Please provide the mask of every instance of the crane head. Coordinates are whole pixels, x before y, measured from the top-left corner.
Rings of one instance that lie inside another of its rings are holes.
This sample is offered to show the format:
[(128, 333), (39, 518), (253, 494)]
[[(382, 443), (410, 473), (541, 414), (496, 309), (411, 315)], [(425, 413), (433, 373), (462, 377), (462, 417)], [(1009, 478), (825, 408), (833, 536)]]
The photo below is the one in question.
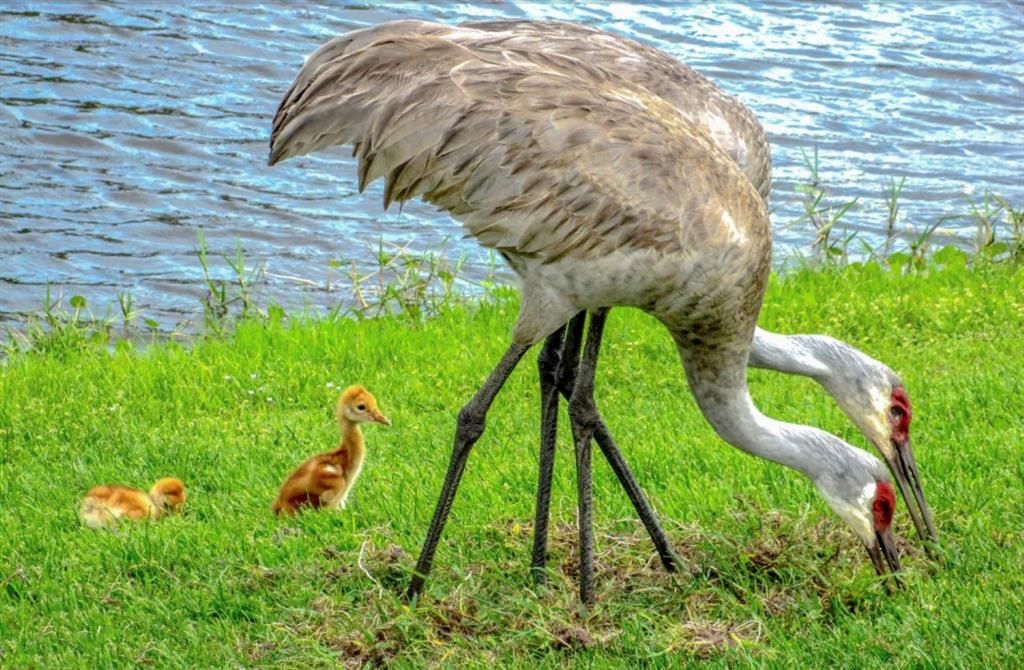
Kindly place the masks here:
[(874, 474), (868, 472), (866, 478), (860, 477), (833, 479), (817, 483), (826, 500), (835, 512), (848, 523), (861, 540), (868, 552), (877, 573), (882, 576), (888, 571), (895, 573), (901, 570), (899, 555), (891, 529), (891, 525), (896, 503), (895, 489), (880, 465), (876, 460)]
[(911, 446), (910, 425), (912, 417), (910, 399), (900, 377), (885, 365), (850, 347), (845, 347), (841, 357), (843, 364), (832, 367), (830, 376), (822, 381), (847, 415), (876, 448), (890, 469), (920, 537), (927, 542), (937, 542), (937, 534), (925, 496)]
[(891, 523), (896, 502), (895, 493), (891, 483), (887, 481), (878, 481), (876, 485), (874, 495), (871, 500), (871, 510), (873, 538), (863, 539), (876, 571), (880, 575), (884, 575), (887, 567), (893, 572), (898, 572), (900, 568), (898, 551), (895, 545), (891, 528)]
[(894, 476), (919, 534), (926, 541), (937, 542), (937, 534), (930, 511), (924, 496), (923, 489), (911, 446), (910, 427), (912, 415), (909, 397), (903, 385), (897, 381), (893, 386), (886, 409), (888, 434), (877, 440), (876, 445)]
[(339, 421), (344, 419), (352, 423), (364, 423), (371, 422), (391, 426), (391, 421), (379, 411), (375, 397), (363, 387), (358, 385), (354, 385), (347, 388), (342, 394), (339, 400), (337, 410)]
[(165, 477), (156, 481), (150, 490), (149, 495), (155, 506), (155, 516), (173, 512), (180, 512), (184, 506), (187, 496), (184, 484), (181, 480), (171, 477)]

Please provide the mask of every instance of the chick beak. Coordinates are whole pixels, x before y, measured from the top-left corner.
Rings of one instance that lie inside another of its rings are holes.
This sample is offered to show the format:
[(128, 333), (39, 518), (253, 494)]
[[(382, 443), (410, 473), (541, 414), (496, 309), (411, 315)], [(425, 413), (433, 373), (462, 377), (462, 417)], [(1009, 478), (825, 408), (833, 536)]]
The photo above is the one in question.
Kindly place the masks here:
[(391, 426), (391, 421), (385, 416), (377, 410), (373, 410), (371, 413), (371, 417), (374, 422), (387, 426)]
[(913, 453), (909, 436), (902, 440), (892, 439), (893, 453), (892, 457), (886, 457), (887, 464), (892, 472), (920, 537), (925, 541), (927, 550), (932, 551), (928, 544), (937, 542), (937, 532), (935, 528), (930, 510), (926, 502)]
[(877, 574), (883, 576), (890, 572), (894, 573), (892, 580), (898, 588), (903, 588), (903, 583), (896, 574), (901, 571), (898, 551), (890, 528), (882, 532), (875, 530), (875, 541), (866, 546)]

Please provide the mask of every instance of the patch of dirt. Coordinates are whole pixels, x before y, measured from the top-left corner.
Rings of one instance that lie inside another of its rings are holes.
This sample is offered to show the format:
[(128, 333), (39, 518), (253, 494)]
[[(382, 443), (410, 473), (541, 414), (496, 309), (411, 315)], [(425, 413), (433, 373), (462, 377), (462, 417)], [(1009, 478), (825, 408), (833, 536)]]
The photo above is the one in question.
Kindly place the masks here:
[(400, 561), (405, 557), (406, 553), (403, 548), (396, 544), (389, 544), (387, 548), (383, 552), (383, 559), (390, 564), (398, 563)]
[[(595, 528), (595, 563), (596, 579), (611, 580), (627, 589), (640, 583), (653, 584), (673, 578), (664, 567), (651, 539), (644, 528), (637, 521), (635, 529), (629, 532), (607, 532)], [(578, 530), (575, 525), (562, 522), (553, 525), (549, 532), (549, 557), (561, 556), (559, 568), (565, 577), (574, 581), (579, 577)], [(679, 561), (677, 573), (682, 576), (695, 574), (695, 566), (698, 562), (695, 536), (688, 535), (681, 538), (669, 537)]]
[(557, 649), (568, 651), (573, 651), (589, 648), (593, 646), (595, 641), (588, 630), (580, 626), (567, 625), (557, 622), (550, 627), (548, 632), (553, 636), (552, 646)]
[(404, 566), (407, 555), (401, 546), (391, 543), (381, 550), (367, 541), (355, 554), (340, 551), (333, 547), (325, 547), (322, 551), (324, 558), (339, 562), (325, 574), (329, 580), (345, 580), (357, 576), (369, 576), (383, 586), (393, 586), (404, 580), (409, 572)]
[(362, 559), (362, 567), (376, 578), (384, 588), (403, 590), (413, 570), (412, 559), (401, 546), (391, 543), (384, 548), (379, 550), (375, 548), (367, 550), (365, 555)]
[(326, 560), (337, 560), (344, 557), (345, 553), (339, 549), (334, 545), (326, 545), (321, 549), (321, 553)]
[(752, 620), (740, 624), (726, 621), (694, 621), (683, 624), (683, 629), (685, 633), (685, 644), (694, 655), (703, 658), (709, 658), (729, 648), (740, 646), (747, 643), (756, 642), (762, 637), (763, 631), (761, 624), (756, 621)]
[(915, 540), (902, 536), (897, 535), (895, 538), (895, 543), (901, 558), (912, 557), (916, 556), (920, 549), (919, 545), (915, 544)]
[(463, 638), (476, 635), (478, 631), (473, 617), (478, 608), (475, 600), (465, 599), (458, 602), (445, 601), (433, 603), (430, 609), (425, 612), (436, 636), (440, 639), (453, 640), (457, 642)]
[(784, 556), (786, 547), (778, 538), (759, 538), (744, 548), (743, 553), (748, 562), (749, 570), (755, 573), (762, 574), (772, 581), (780, 581), (782, 577), (778, 568), (785, 561), (781, 560)]
[[(470, 553), (485, 557), (454, 564), (452, 551), (436, 565), (431, 578), (446, 585), (412, 609), (398, 597), (408, 583), (416, 555), (406, 552), (387, 531), (376, 531), (355, 548), (342, 550), (330, 545), (321, 550), (331, 578), (348, 580), (343, 587), (358, 606), (347, 612), (331, 596), (310, 604), (310, 623), (324, 642), (339, 652), (346, 667), (377, 667), (400, 662), (411, 652), (442, 664), (484, 639), (529, 650), (547, 645), (568, 655), (606, 646), (621, 630), (622, 607), (645, 607), (657, 612), (667, 626), (657, 632), (662, 648), (707, 659), (737, 647), (750, 647), (753, 653), (764, 632), (760, 621), (727, 621), (723, 603), (759, 603), (766, 617), (791, 617), (802, 598), (820, 596), (825, 610), (858, 608), (856, 594), (836, 593), (828, 573), (847, 570), (855, 560), (866, 560), (862, 549), (844, 525), (829, 519), (797, 518), (755, 509), (741, 512), (758, 518), (746, 518), (742, 527), (752, 531), (736, 542), (700, 527), (665, 520), (666, 531), (680, 559), (680, 573), (666, 572), (650, 539), (638, 520), (630, 519), (601, 523), (595, 528), (598, 607), (583, 613), (577, 610), (578, 530), (574, 521), (554, 521), (549, 528), (549, 583), (535, 588), (528, 571), (533, 522), (505, 518), (489, 526)], [(274, 575), (255, 575), (260, 581), (273, 583)]]
[(351, 577), (355, 568), (347, 563), (342, 563), (330, 569), (325, 575), (326, 578), (331, 581), (344, 581)]
[(385, 667), (399, 654), (401, 640), (388, 640), (383, 629), (376, 632), (376, 639), (371, 642), (362, 637), (351, 637), (333, 641), (330, 647), (341, 653), (341, 662), (343, 666), (348, 668)]

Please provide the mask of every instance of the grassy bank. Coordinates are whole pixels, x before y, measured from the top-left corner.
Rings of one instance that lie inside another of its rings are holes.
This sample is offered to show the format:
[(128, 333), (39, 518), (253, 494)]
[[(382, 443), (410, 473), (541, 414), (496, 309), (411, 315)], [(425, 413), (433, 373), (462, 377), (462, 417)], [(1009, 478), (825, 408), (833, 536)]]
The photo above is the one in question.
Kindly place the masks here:
[[(967, 269), (953, 257), (951, 265), (903, 277), (874, 265), (792, 273), (770, 287), (761, 325), (775, 331), (829, 333), (862, 347), (902, 373), (914, 404), (916, 453), (943, 543), (943, 562), (931, 563), (918, 550), (906, 512), (898, 509), (897, 532), (904, 537), (907, 590), (887, 596), (862, 550), (803, 477), (739, 453), (716, 438), (695, 407), (664, 329), (640, 312), (612, 311), (598, 380), (598, 403), (686, 564), (681, 578), (664, 574), (608, 467), (595, 455), (598, 606), (583, 619), (574, 605), (574, 478), (564, 429), (556, 467), (551, 583), (536, 588), (527, 574), (537, 455), (538, 399), (533, 355), (520, 367), (502, 393), (468, 467), (424, 600), (411, 610), (398, 599), (425, 532), (449, 456), (454, 415), (503, 352), (516, 310), (512, 297), (481, 306), (452, 308), (416, 327), (403, 318), (284, 324), (279, 319), (241, 325), (231, 337), (136, 349), (57, 341), (36, 352), (9, 356), (0, 379), (0, 667), (320, 667), (365, 663), (563, 666), (677, 665), (700, 658), (717, 667), (745, 662), (789, 667), (966, 666), (1011, 667), (1024, 664), (1024, 536), (1024, 297), (1024, 274), (1012, 263)], [(276, 488), (293, 464), (337, 441), (331, 410), (340, 386), (358, 382), (371, 388), (394, 427), (366, 429), (369, 457), (347, 510), (278, 521), (268, 509)], [(191, 492), (186, 515), (111, 533), (83, 530), (75, 519), (79, 497), (93, 484), (117, 480), (143, 487), (169, 473), (184, 478)], [(809, 381), (755, 370), (752, 393), (767, 415), (820, 426), (862, 447), (866, 444), (822, 390)]]

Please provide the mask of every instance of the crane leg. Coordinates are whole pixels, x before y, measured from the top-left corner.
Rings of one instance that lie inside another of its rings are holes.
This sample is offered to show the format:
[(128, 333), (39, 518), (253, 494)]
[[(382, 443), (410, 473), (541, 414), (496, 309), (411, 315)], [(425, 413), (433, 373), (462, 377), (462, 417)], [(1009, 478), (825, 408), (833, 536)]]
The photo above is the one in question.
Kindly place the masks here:
[(435, 551), (452, 505), (471, 448), (484, 432), (486, 415), (500, 389), (531, 345), (512, 343), (490, 375), (474, 396), (459, 412), (455, 434), (453, 451), (443, 487), (422, 549), (417, 564), (415, 573), (405, 593), (407, 600), (417, 596), (422, 590), (426, 577), (430, 571)]
[(538, 358), (541, 398), (541, 441), (540, 445), (538, 487), (531, 569), (536, 581), (542, 582), (546, 579), (547, 542), (552, 480), (555, 453), (560, 381), (566, 375), (571, 388), (578, 364), (580, 343), (586, 316), (584, 312), (579, 312), (570, 322), (548, 337)]
[(591, 312), (587, 338), (572, 393), (567, 404), (574, 438), (577, 470), (580, 599), (586, 607), (594, 603), (594, 542), (592, 518), (593, 514), (591, 452), (591, 443), (600, 419), (593, 397), (596, 368), (603, 328), (607, 314), (607, 309), (599, 309)]
[[(531, 570), (538, 581), (544, 580), (547, 554), (547, 537), (552, 474), (554, 459), (558, 396), (550, 389), (552, 380), (557, 384), (558, 392), (568, 400), (571, 396), (579, 364), (579, 353), (585, 316), (582, 311), (570, 323), (567, 329), (560, 329), (549, 337), (538, 360), (541, 383), (542, 404), (540, 470)], [(652, 509), (602, 418), (598, 414), (594, 438), (646, 528), (667, 571), (672, 572), (678, 568), (679, 561)], [(561, 352), (555, 351), (561, 344)]]
[[(657, 519), (654, 512), (614, 440), (607, 426), (598, 414), (598, 420), (594, 434), (594, 438), (630, 500), (653, 542), (663, 565), (668, 572), (675, 572), (681, 564)], [(570, 399), (571, 386), (561, 388), (562, 395)]]

